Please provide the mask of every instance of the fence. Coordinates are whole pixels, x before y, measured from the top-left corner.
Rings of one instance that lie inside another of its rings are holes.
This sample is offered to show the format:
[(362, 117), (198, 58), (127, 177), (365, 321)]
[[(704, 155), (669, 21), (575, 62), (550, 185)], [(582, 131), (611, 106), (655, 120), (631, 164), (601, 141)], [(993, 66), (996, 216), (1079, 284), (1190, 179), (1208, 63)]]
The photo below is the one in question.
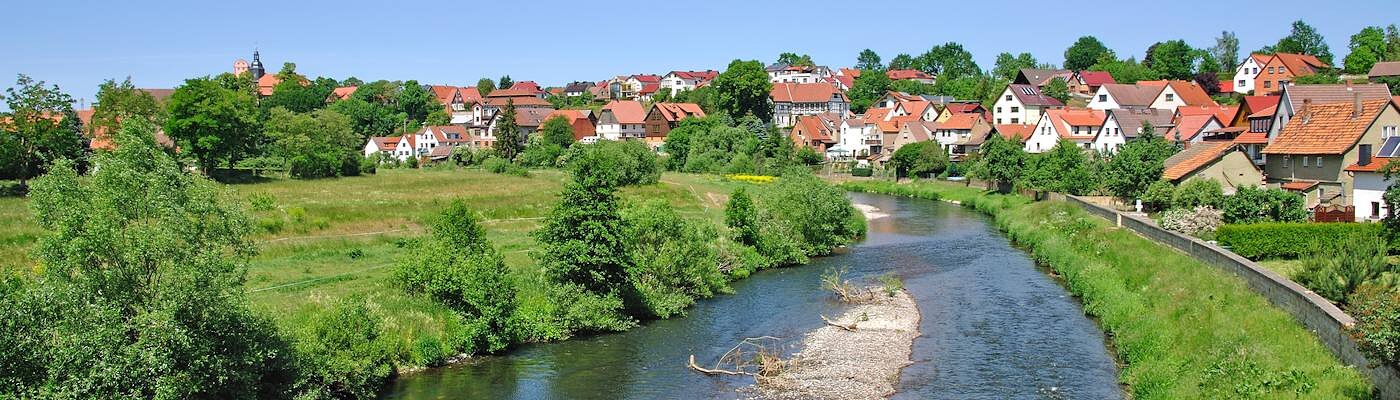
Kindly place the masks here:
[(1355, 222), (1355, 206), (1319, 205), (1314, 208), (1312, 218), (1313, 222)]
[(1208, 264), (1231, 273), (1243, 279), (1251, 289), (1263, 296), (1271, 303), (1288, 313), (1310, 330), (1343, 362), (1354, 366), (1368, 376), (1383, 399), (1400, 399), (1400, 373), (1394, 367), (1368, 360), (1345, 330), (1356, 321), (1329, 301), (1296, 283), (1241, 256), (1200, 239), (1163, 229), (1145, 217), (1117, 212), (1071, 195), (1052, 194), (1051, 199), (1062, 199), (1083, 209), (1090, 213), (1113, 222), (1118, 226), (1127, 228), (1146, 238), (1172, 247)]

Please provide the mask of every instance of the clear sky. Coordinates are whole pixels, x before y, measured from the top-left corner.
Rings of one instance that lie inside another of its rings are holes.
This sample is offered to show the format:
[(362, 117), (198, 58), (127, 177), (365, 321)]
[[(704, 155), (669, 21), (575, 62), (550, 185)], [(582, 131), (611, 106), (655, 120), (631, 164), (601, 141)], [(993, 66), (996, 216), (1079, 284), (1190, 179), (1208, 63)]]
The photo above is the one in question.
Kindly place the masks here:
[(817, 63), (834, 67), (851, 65), (862, 48), (876, 50), (886, 62), (898, 53), (920, 54), (933, 45), (951, 41), (962, 43), (987, 70), (998, 52), (1030, 52), (1043, 62), (1061, 63), (1063, 51), (1080, 35), (1095, 35), (1121, 55), (1141, 55), (1152, 42), (1182, 38), (1195, 47), (1210, 47), (1222, 29), (1237, 32), (1243, 54), (1286, 36), (1291, 21), (1302, 18), (1322, 32), (1340, 63), (1349, 37), (1364, 26), (1400, 23), (1400, 0), (1164, 1), (996, 1), (907, 2), (718, 0), (684, 1), (574, 1), (532, 0), (363, 2), (359, 1), (9, 1), (2, 7), (8, 18), (0, 26), (0, 83), (9, 88), (18, 72), (58, 85), (76, 98), (91, 100), (101, 80), (131, 76), (138, 87), (172, 88), (186, 78), (229, 71), (235, 58), (249, 58), (256, 47), (270, 73), (291, 60), (302, 74), (339, 78), (418, 80), (423, 83), (471, 85), (479, 78), (510, 74), (514, 80), (533, 80), (547, 86), (635, 73), (662, 73), (679, 69), (722, 69), (735, 58), (769, 61), (785, 51), (810, 54)]

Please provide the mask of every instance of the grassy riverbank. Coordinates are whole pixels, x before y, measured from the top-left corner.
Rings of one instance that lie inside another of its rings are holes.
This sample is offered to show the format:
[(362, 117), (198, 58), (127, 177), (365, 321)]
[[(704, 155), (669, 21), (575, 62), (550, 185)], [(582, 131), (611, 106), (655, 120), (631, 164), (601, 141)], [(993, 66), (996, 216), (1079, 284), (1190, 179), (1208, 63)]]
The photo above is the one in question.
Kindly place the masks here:
[(1028, 247), (1038, 261), (1048, 264), (1083, 302), (1085, 312), (1098, 318), (1101, 326), (1112, 338), (1122, 370), (1120, 379), (1137, 399), (1212, 398), (1369, 398), (1372, 387), (1359, 372), (1342, 365), (1317, 339), (1291, 317), (1251, 291), (1243, 281), (1178, 252), (1111, 225), (1066, 202), (1031, 202), (1020, 196), (993, 194), (952, 182), (926, 182), (900, 184), (878, 181), (855, 181), (842, 184), (845, 189), (922, 198), (954, 200), (995, 217), (998, 226), (1019, 244)]

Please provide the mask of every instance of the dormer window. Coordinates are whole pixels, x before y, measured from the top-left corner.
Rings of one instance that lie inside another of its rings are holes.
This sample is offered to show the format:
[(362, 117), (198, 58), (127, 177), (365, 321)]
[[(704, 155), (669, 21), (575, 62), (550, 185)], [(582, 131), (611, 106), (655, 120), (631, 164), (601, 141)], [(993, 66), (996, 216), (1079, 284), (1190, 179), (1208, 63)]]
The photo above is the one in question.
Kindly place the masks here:
[(1174, 94), (1172, 93), (1166, 93), (1165, 96), (1165, 100), (1168, 101), (1174, 101)]

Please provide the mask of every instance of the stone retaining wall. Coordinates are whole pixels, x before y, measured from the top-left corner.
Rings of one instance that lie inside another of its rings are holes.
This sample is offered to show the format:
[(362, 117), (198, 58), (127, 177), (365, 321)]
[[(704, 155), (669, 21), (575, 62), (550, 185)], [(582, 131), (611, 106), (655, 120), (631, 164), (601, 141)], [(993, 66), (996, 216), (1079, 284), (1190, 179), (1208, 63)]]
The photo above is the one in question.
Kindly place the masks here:
[(1217, 246), (1192, 237), (1163, 229), (1146, 217), (1120, 213), (1071, 195), (1054, 194), (1050, 198), (1066, 201), (1118, 225), (1129, 229), (1148, 239), (1173, 247), (1203, 262), (1231, 273), (1245, 280), (1251, 289), (1265, 297), (1268, 301), (1288, 313), (1310, 330), (1344, 363), (1355, 366), (1367, 376), (1384, 399), (1400, 399), (1400, 372), (1393, 367), (1371, 362), (1358, 349), (1356, 344), (1344, 330), (1356, 321), (1326, 299), (1294, 282), (1243, 257)]

